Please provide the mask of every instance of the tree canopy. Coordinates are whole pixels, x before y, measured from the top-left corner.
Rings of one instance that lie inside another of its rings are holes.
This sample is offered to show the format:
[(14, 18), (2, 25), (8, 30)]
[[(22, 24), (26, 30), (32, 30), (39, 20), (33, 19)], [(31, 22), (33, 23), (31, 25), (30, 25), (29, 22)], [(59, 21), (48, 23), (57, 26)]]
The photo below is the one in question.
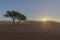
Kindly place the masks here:
[(16, 19), (18, 19), (20, 23), (21, 20), (23, 20), (23, 21), (27, 19), (27, 17), (21, 13), (16, 11), (7, 11), (5, 15), (3, 16), (8, 17), (9, 17), (13, 19), (13, 24), (14, 24)]

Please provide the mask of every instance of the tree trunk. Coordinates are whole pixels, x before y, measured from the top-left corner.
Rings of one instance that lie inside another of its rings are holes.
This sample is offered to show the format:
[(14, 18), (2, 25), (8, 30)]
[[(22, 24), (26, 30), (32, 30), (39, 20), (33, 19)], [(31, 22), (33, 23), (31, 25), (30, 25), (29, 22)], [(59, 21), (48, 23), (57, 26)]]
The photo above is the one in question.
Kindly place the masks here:
[(15, 21), (13, 17), (13, 25), (15, 25)]

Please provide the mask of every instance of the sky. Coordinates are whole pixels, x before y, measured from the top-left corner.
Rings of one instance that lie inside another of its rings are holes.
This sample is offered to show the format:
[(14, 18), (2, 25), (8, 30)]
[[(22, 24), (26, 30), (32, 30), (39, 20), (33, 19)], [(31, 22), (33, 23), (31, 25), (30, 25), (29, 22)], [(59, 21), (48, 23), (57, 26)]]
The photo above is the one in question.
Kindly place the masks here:
[(0, 20), (11, 20), (11, 18), (7, 18), (2, 15), (6, 14), (6, 11), (14, 11), (12, 10), (20, 12), (25, 15), (27, 16), (27, 20), (39, 20), (43, 18), (48, 18), (53, 20), (58, 21), (60, 20), (60, 0), (0, 0)]

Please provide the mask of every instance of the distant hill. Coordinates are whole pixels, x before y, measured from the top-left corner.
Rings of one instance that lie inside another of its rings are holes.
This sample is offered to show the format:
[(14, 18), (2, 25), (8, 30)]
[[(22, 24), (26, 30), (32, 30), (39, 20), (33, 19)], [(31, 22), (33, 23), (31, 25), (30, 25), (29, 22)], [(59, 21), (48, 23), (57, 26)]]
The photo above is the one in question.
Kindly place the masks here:
[[(60, 28), (60, 23), (59, 22), (51, 21), (45, 21), (47, 22), (39, 21), (26, 21), (24, 22), (19, 24), (19, 26), (24, 26), (24, 25), (28, 27), (34, 27), (32, 28), (36, 27), (34, 28), (38, 29), (40, 28), (41, 29), (46, 29), (51, 30), (49, 29), (54, 30), (58, 30), (59, 32)], [(0, 21), (0, 25), (2, 26), (6, 25), (4, 26), (11, 25), (12, 25), (12, 21)]]

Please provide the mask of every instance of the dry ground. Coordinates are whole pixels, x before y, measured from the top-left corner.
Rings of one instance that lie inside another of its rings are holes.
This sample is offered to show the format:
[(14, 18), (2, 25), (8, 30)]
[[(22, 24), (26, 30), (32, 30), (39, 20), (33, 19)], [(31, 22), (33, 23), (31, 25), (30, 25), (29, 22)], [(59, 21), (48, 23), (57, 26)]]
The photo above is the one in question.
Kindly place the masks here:
[(31, 21), (29, 22), (21, 23), (18, 25), (12, 26), (11, 22), (0, 22), (0, 40), (60, 40), (60, 23), (54, 22), (35, 22)]

